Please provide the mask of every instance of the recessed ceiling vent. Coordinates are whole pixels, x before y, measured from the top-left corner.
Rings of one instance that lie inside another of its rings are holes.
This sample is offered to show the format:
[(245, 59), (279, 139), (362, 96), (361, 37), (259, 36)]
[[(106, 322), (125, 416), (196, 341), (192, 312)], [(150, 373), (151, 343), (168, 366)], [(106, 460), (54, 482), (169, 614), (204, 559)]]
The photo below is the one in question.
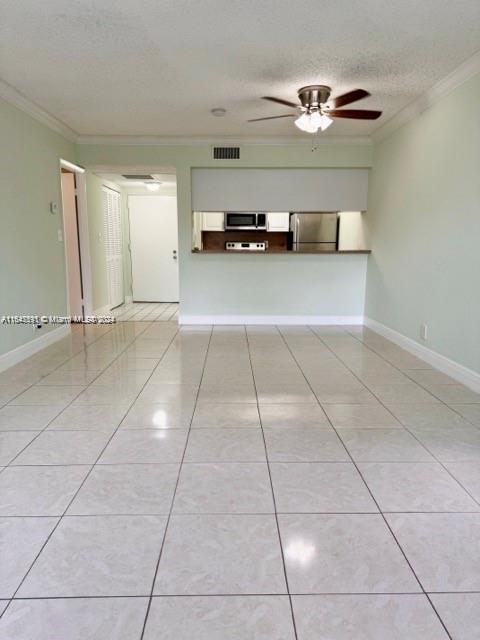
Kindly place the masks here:
[(219, 147), (215, 146), (213, 149), (213, 159), (240, 159), (240, 147)]
[(141, 181), (150, 180), (154, 180), (153, 176), (148, 174), (122, 174), (125, 179), (132, 180)]

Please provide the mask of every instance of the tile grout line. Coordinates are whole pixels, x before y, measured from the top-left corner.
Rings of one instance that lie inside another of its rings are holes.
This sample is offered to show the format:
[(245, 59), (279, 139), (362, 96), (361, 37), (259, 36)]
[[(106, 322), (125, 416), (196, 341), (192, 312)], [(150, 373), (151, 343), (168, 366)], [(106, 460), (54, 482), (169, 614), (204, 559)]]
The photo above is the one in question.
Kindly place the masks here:
[[(177, 483), (176, 483), (174, 495), (171, 502), (170, 511), (167, 523), (165, 526), (162, 545), (157, 565), (157, 572), (159, 565), (160, 561), (168, 526), (168, 522), (173, 511), (173, 507), (175, 498), (175, 494), (178, 484), (180, 476), (181, 470), (184, 464), (205, 464), (205, 463), (194, 461), (196, 462), (185, 462), (184, 458), (188, 442), (188, 438), (190, 434), (192, 427), (194, 413), (192, 413), (192, 417), (188, 429), (187, 439), (185, 444), (182, 461), (179, 466), (177, 477)], [(84, 596), (95, 598), (123, 597), (138, 598), (138, 597), (145, 598), (149, 598), (149, 601), (145, 617), (144, 624), (144, 628), (148, 617), (148, 613), (150, 608), (150, 604), (154, 598), (171, 597), (184, 597), (184, 594), (166, 594), (155, 596), (153, 594), (154, 584), (155, 586), (156, 574), (153, 580), (150, 596), (147, 595), (143, 596)], [(178, 329), (176, 333), (163, 353), (159, 361), (156, 365), (148, 378), (139, 392), (139, 395), (163, 359), (175, 338), (179, 334)], [(255, 383), (255, 376), (253, 372), (253, 367), (251, 357), (247, 330), (245, 326), (246, 339), (247, 341), (247, 347), (249, 355), (250, 361), (250, 367), (252, 372), (253, 380), (255, 388), (256, 400), (257, 411), (259, 412), (259, 408), (258, 397), (257, 391)], [(283, 340), (287, 346), (287, 348), (302, 373), (310, 388), (313, 390), (309, 382), (307, 376), (303, 372), (303, 370), (298, 362), (289, 345), (287, 341), (279, 329), (277, 328)], [(46, 543), (56, 528), (63, 517), (68, 518), (69, 516), (64, 512), (59, 521), (52, 532), (40, 551), (37, 555), (24, 578), (20, 584), (17, 590), (18, 590), (28, 574), (33, 565), (36, 561), (39, 555), (43, 549)], [(106, 368), (108, 368), (116, 359), (122, 355), (124, 351), (130, 347), (134, 343), (137, 338), (141, 336), (145, 332), (148, 326), (139, 333), (139, 334), (134, 337), (133, 341), (128, 344), (125, 348)], [(99, 457), (97, 460), (92, 466), (92, 468), (85, 478), (81, 485), (67, 507), (67, 510), (78, 493), (92, 470), (96, 466), (102, 466), (98, 462)], [(268, 451), (266, 445), (264, 430), (260, 417), (260, 425), (262, 432), (265, 450), (267, 467), (268, 467), (270, 473)], [(349, 453), (345, 445), (339, 435), (335, 427), (331, 423), (331, 427), (332, 427), (343, 446), (347, 451), (348, 454), (351, 459), (351, 462), (342, 461), (346, 464), (350, 464), (352, 463), (357, 467), (355, 462)], [(326, 344), (326, 347), (334, 354), (335, 358), (341, 362), (343, 362), (342, 360), (329, 345), (328, 345), (317, 335), (312, 331), (315, 336), (321, 343)], [(293, 621), (295, 625), (293, 613), (292, 601), (290, 595), (290, 591), (288, 588), (288, 582), (286, 576), (285, 562), (283, 560), (284, 566), (285, 578), (287, 582), (287, 586), (288, 594), (290, 598), (290, 603)], [(105, 450), (108, 445), (113, 437), (117, 432), (123, 419), (114, 431), (100, 454), (100, 457)], [(15, 598), (15, 600), (45, 599), (62, 599), (62, 597), (54, 598), (44, 598), (41, 597), (37, 598)], [(176, 464), (174, 463), (110, 463), (113, 464)], [(278, 518), (277, 520), (277, 529), (280, 541), (280, 547), (283, 559), (283, 548), (281, 542), (280, 531), (278, 525)], [(435, 591), (430, 593), (479, 593), (475, 591), (463, 592), (451, 592), (447, 591), (443, 592), (439, 592)], [(424, 590), (422, 585), (420, 584), (424, 593), (427, 597), (431, 605), (434, 609), (443, 625), (439, 615), (436, 611), (432, 603), (428, 597), (428, 593)], [(208, 356), (208, 346), (204, 360), (204, 365), (202, 371), (202, 380), (203, 378), (203, 373), (205, 369), (206, 363)], [(196, 396), (196, 402), (195, 400), (194, 411), (196, 406), (201, 386), (201, 381), (200, 381)], [(273, 485), (271, 475), (270, 476), (270, 481), (273, 499), (275, 504), (275, 496), (273, 490)], [(379, 513), (383, 515), (383, 513), (405, 513), (405, 511), (399, 512), (391, 512), (383, 511), (379, 510)], [(108, 330), (107, 332), (98, 337), (96, 340), (91, 343), (92, 344), (101, 338), (109, 333)], [(44, 467), (53, 466), (74, 466), (72, 465), (39, 465)], [(360, 474), (364, 483), (371, 494), (367, 484), (362, 475), (357, 468), (357, 470)], [(406, 557), (405, 554), (403, 554), (412, 571), (416, 578), (416, 575)], [(210, 595), (215, 595), (232, 596), (236, 594), (207, 594)], [(64, 411), (69, 406), (74, 402), (75, 398), (60, 412), (60, 413)], [(439, 513), (473, 513), (471, 512), (436, 512)], [(119, 514), (97, 514), (100, 516), (121, 515)], [(12, 465), (13, 468), (20, 466), (38, 466), (36, 465)], [(319, 402), (315, 392), (313, 392), (317, 399), (317, 403), (323, 408), (323, 404)], [(42, 431), (43, 432), (48, 426), (57, 417), (54, 417)], [(77, 430), (69, 430), (67, 429), (63, 430), (59, 429), (58, 431), (82, 431), (81, 429)], [(208, 344), (210, 345), (210, 341), (212, 340), (213, 330), (213, 326), (210, 335), (210, 339)], [(436, 457), (431, 454), (435, 461), (443, 466), (441, 462), (436, 459)], [(59, 516), (31, 516), (34, 517), (50, 517), (54, 518)], [(136, 398), (131, 404), (130, 407), (131, 408), (138, 398), (138, 394)], [(76, 596), (68, 597), (65, 598), (75, 599), (81, 596)], [(429, 451), (428, 448), (419, 441), (422, 447)], [(223, 464), (241, 464), (241, 462), (231, 463), (227, 462)], [(424, 464), (435, 464), (435, 462), (431, 462), (425, 461)], [(412, 513), (436, 513), (434, 512), (409, 512)], [(175, 516), (190, 515), (185, 513), (186, 514), (174, 514)], [(255, 596), (261, 594), (240, 594), (243, 595), (251, 595)], [(65, 362), (75, 357), (75, 353), (67, 360)], [(301, 464), (301, 461), (293, 461), (290, 463), (297, 463)], [(278, 512), (275, 505), (275, 515), (277, 517)], [(94, 518), (95, 514), (89, 514), (84, 517), (92, 516)], [(418, 592), (411, 592), (419, 596), (422, 595)], [(370, 593), (368, 594), (357, 594), (360, 595), (377, 595)], [(347, 512), (329, 512), (332, 513), (337, 513), (341, 514)], [(405, 431), (410, 432), (407, 427), (404, 426)], [(142, 514), (125, 514), (135, 516)], [(399, 547), (401, 548), (398, 542), (394, 536), (393, 536)], [(415, 381), (412, 381), (416, 384), (421, 387), (422, 386)], [(259, 464), (266, 464), (259, 461), (255, 461)], [(324, 595), (329, 595), (327, 594), (314, 594), (319, 596)], [(135, 431), (139, 429), (129, 429), (129, 431)], [(7, 606), (13, 601), (14, 595)], [(56, 368), (62, 367), (61, 366), (66, 363), (63, 363)], [(367, 385), (365, 385), (360, 381), (362, 385), (368, 388)], [(368, 514), (374, 513), (379, 514), (376, 512), (368, 512)], [(388, 408), (380, 402), (384, 407), (388, 410)], [(219, 515), (217, 512), (211, 515)], [(88, 388), (93, 381), (87, 385)], [(307, 594), (297, 594), (300, 595), (309, 595)], [(143, 637), (144, 630), (142, 632), (142, 639)], [(460, 486), (463, 485), (457, 481)], [(156, 515), (164, 515), (162, 514), (153, 514)], [(284, 406), (288, 406), (287, 402)], [(372, 497), (376, 504), (376, 500)], [(355, 512), (355, 514), (359, 514), (359, 512)], [(189, 597), (189, 595), (185, 595), (185, 597)], [(327, 415), (327, 417), (330, 423), (330, 420)], [(273, 595), (280, 595), (278, 594), (270, 594)], [(383, 360), (383, 356), (378, 356), (381, 357)], [(346, 368), (349, 367), (345, 364)], [(357, 379), (359, 378), (354, 374)], [(415, 438), (415, 434), (410, 434), (413, 435)], [(207, 514), (200, 514), (203, 515), (209, 515)], [(183, 429), (181, 426), (179, 429)], [(313, 513), (319, 513), (318, 511)], [(322, 513), (328, 513), (327, 511)], [(76, 514), (72, 514), (73, 517)], [(199, 515), (198, 513), (193, 515)], [(340, 592), (338, 595), (342, 595)], [(9, 600), (6, 597), (5, 600)], [(17, 517), (22, 517), (20, 516), (14, 516)], [(129, 410), (127, 408), (127, 413)], [(397, 593), (396, 595), (401, 595)]]
[[(450, 404), (434, 393), (427, 385), (416, 380), (407, 372), (414, 371), (430, 371), (443, 373), (441, 370), (434, 366), (430, 366), (426, 369), (402, 369), (396, 364), (388, 360), (367, 343), (365, 343), (361, 340), (353, 333), (349, 332), (353, 337), (363, 344), (377, 355), (378, 355), (393, 367), (399, 371), (415, 384), (419, 386), (431, 395), (442, 404), (445, 405), (467, 422), (478, 429), (480, 429), (480, 426), (472, 422), (458, 411), (455, 407), (457, 405), (461, 405), (480, 406), (480, 402), (469, 401), (459, 402), (454, 402)], [(444, 387), (459, 386), (467, 388), (471, 392), (480, 395), (480, 394), (459, 381), (446, 374), (445, 375), (456, 381), (452, 383), (436, 383), (431, 386), (440, 387)], [(418, 356), (412, 356), (423, 362), (427, 362)], [(404, 351), (404, 348), (398, 347)]]
[[(146, 303), (132, 303), (132, 307), (135, 304), (140, 305), (140, 308), (136, 309), (137, 308), (126, 310), (127, 316), (127, 321), (135, 321), (134, 318), (145, 309), (146, 305)], [(121, 317), (126, 314), (122, 314), (118, 317)]]
[[(119, 327), (117, 323), (114, 323), (110, 325), (85, 325), (90, 327), (109, 326), (108, 330), (98, 336), (90, 342), (83, 342), (81, 348), (77, 351), (69, 356), (59, 364), (51, 369), (46, 375), (40, 375), (36, 381), (26, 387), (20, 392), (10, 399), (7, 403), (2, 405), (2, 409), (8, 406), (38, 406), (33, 403), (30, 405), (11, 405), (12, 401), (39, 383), (43, 379), (56, 372), (70, 361), (84, 352), (89, 348), (102, 339), (110, 334), (115, 334), (114, 329)], [(62, 386), (66, 387), (73, 386), (88, 386), (99, 376), (96, 376), (92, 381), (85, 385), (38, 385), (47, 387), (52, 386)], [(74, 331), (78, 325), (73, 325), (73, 329), (68, 337), (72, 340), (77, 337), (78, 333)], [(103, 369), (92, 371), (98, 371), (99, 375), (119, 357), (115, 356), (108, 366)], [(126, 348), (136, 339), (136, 335), (135, 337)], [(41, 354), (40, 351), (36, 356)], [(148, 328), (146, 327), (142, 332)], [(47, 350), (49, 347), (45, 347)]]
[[(79, 355), (92, 345), (112, 332), (116, 323), (111, 324), (109, 329), (88, 343), (83, 342), (81, 347), (78, 351), (67, 357), (59, 364), (51, 369), (47, 375), (40, 375), (36, 381), (27, 386), (21, 391), (8, 400), (8, 401), (0, 406), (2, 409), (10, 405), (14, 400), (27, 391), (38, 384), (39, 381), (55, 372), (74, 358)], [(70, 339), (70, 347), (72, 342), (72, 339), (76, 337), (75, 329), (77, 325), (73, 325), (73, 329), (69, 335), (64, 337)], [(42, 353), (43, 350), (30, 357), (34, 358)], [(83, 386), (81, 385), (57, 385), (60, 386)], [(21, 363), (17, 363), (14, 367), (26, 362), (22, 361)], [(48, 349), (55, 344), (46, 347), (43, 349)], [(108, 325), (92, 325), (94, 326), (106, 326)], [(27, 406), (25, 405), (11, 405), (14, 406)], [(93, 326), (91, 325), (85, 325), (88, 326)], [(82, 385), (86, 387), (87, 385)]]
[(155, 585), (159, 569), (163, 551), (169, 526), (172, 515), (175, 500), (184, 460), (187, 448), (195, 411), (199, 396), (204, 373), (208, 357), (211, 342), (213, 334), (213, 325), (212, 325), (208, 341), (206, 346), (202, 370), (196, 394), (189, 426), (181, 460), (180, 461), (175, 485), (167, 517), (153, 577), (152, 583), (141, 632), (139, 640), (143, 640), (154, 594)]
[[(480, 506), (480, 502), (453, 474), (446, 466), (418, 437), (412, 430), (412, 427), (405, 425), (400, 419), (396, 418), (407, 432), (424, 448), (455, 482), (462, 488), (476, 504)], [(347, 333), (383, 360), (388, 363), (399, 372), (405, 375), (408, 379), (438, 400), (438, 403), (431, 404), (439, 404), (447, 407), (463, 419), (466, 419), (446, 403), (432, 394), (428, 389), (411, 378), (395, 365), (384, 359), (382, 355), (378, 353), (368, 345), (351, 333), (347, 331)], [(364, 385), (377, 399), (380, 403), (389, 413), (395, 417), (393, 413), (388, 408), (374, 393), (367, 385)], [(349, 368), (345, 362), (339, 358), (344, 365), (355, 375)], [(466, 420), (466, 422), (475, 428), (478, 428), (473, 424)], [(451, 429), (445, 429), (449, 434)], [(364, 383), (356, 376), (361, 384)]]
[[(84, 388), (64, 407), (46, 424), (28, 444), (11, 459), (6, 467), (13, 466), (18, 466), (12, 464), (18, 457), (27, 448), (41, 435), (45, 432), (52, 423), (55, 420), (68, 408), (70, 408), (77, 398), (86, 390), (93, 385), (94, 381), (99, 377), (119, 358), (123, 355), (125, 351), (129, 349), (134, 343), (136, 339), (146, 331), (150, 327), (146, 326), (142, 331), (131, 340), (105, 368), (99, 371), (99, 374), (91, 382), (84, 386)], [(58, 369), (81, 353), (79, 352), (72, 356), (67, 360), (54, 369), (51, 373), (54, 373)], [(90, 346), (109, 333), (110, 332), (106, 332), (100, 336), (95, 340), (87, 346)], [(14, 406), (49, 406), (47, 405), (11, 405)], [(128, 412), (132, 405), (135, 400), (128, 405), (128, 407), (124, 415)], [(29, 389), (34, 386), (39, 383), (34, 383), (24, 391), (30, 390)], [(65, 430), (68, 431), (92, 431), (90, 430), (83, 430), (80, 429), (76, 430)], [(62, 431), (64, 430), (58, 429), (57, 431)], [(56, 464), (51, 466), (57, 466)], [(45, 387), (48, 388), (48, 385)], [(35, 430), (31, 430), (32, 432)]]
[[(453, 639), (427, 592), (414, 570), (413, 566), (408, 558), (406, 553), (397, 538), (384, 514), (359, 468), (352, 456), (345, 445), (344, 446), (363, 482), (365, 486), (375, 503), (384, 522), (410, 569), (413, 575), (417, 581), (423, 593), (428, 600), (439, 621), (450, 640), (454, 640)], [(343, 362), (326, 342), (309, 327), (308, 328), (312, 333), (343, 365), (361, 382), (357, 375)], [(388, 410), (378, 397), (372, 392), (382, 406)], [(337, 432), (335, 427), (332, 422), (332, 428)], [(312, 388), (312, 392), (316, 395)]]
[(259, 418), (265, 454), (270, 486), (274, 509), (274, 513), (277, 531), (278, 540), (282, 562), (285, 583), (289, 601), (292, 624), (295, 639), (298, 640), (298, 636), (292, 597), (290, 590), (285, 560), (283, 545), (278, 517), (275, 494), (273, 484), (267, 447), (260, 409), (258, 399), (258, 394), (254, 369), (252, 361), (250, 344), (247, 327), (248, 326), (244, 325), (246, 344), (255, 393), (257, 411)]
[[(350, 464), (350, 460), (324, 460), (320, 459), (312, 460), (301, 460), (294, 459), (290, 460), (269, 460), (273, 464), (293, 464), (297, 465), (318, 464), (328, 465), (331, 464)], [(258, 460), (243, 459), (228, 461), (206, 460), (184, 461), (185, 465), (197, 465), (217, 464), (222, 465), (245, 464), (266, 464)], [(392, 460), (361, 460), (359, 464), (387, 464), (398, 465), (396, 464), (435, 465), (439, 464), (434, 460), (430, 461)], [(34, 463), (13, 464), (2, 469), (29, 467), (46, 467), (90, 466), (90, 463), (83, 463), (50, 463), (46, 464)], [(155, 465), (159, 466), (164, 465), (175, 464), (171, 462), (152, 462), (128, 461), (126, 462), (99, 462), (95, 466), (108, 466), (149, 465)], [(122, 433), (131, 431), (135, 433), (145, 431), (153, 432), (166, 431), (170, 432), (181, 431), (187, 431), (189, 427), (172, 427), (165, 429), (133, 429), (121, 428)], [(106, 431), (79, 430), (55, 430), (54, 433), (109, 433)], [(238, 427), (244, 431), (258, 431), (259, 429)], [(191, 430), (197, 431), (196, 427)], [(324, 432), (331, 433), (331, 430)]]
[[(14, 598), (32, 569), (34, 565), (62, 521), (66, 513), (95, 467), (97, 462), (100, 458), (105, 450), (108, 446), (120, 427), (121, 422), (110, 436), (105, 445), (99, 453), (94, 463), (91, 466), (85, 477), (64, 510), (62, 514), (58, 519), (54, 527), (45, 540), (40, 549), (34, 558), (25, 574), (15, 590), (5, 610), (1, 613), (0, 618), (5, 614)], [(143, 334), (148, 327), (147, 325), (145, 329), (135, 336), (134, 340), (125, 347), (112, 362), (117, 359), (134, 343), (138, 336)], [(179, 332), (178, 327), (176, 331), (166, 347), (159, 361), (156, 366), (160, 363), (168, 349)], [(128, 407), (131, 408), (152, 375), (156, 368), (155, 367), (150, 376), (140, 390), (136, 397)]]
[[(148, 599), (150, 594), (128, 595), (120, 595), (117, 594), (113, 595), (47, 596), (21, 597), (15, 598), (14, 602), (42, 600), (72, 600), (83, 599), (91, 600), (98, 599), (102, 600), (115, 599)], [(423, 597), (423, 593), (411, 591), (395, 592), (389, 591), (367, 592), (340, 592), (304, 592), (292, 593), (295, 597), (310, 596), (320, 597), (337, 596), (359, 596), (372, 597), (385, 595), (398, 596), (412, 596)], [(264, 596), (267, 597), (286, 598), (287, 594), (255, 592), (249, 593), (214, 593), (204, 596), (200, 596), (196, 593), (180, 594), (173, 593), (153, 595), (152, 599), (192, 598), (199, 597), (204, 598), (227, 597), (250, 597), (256, 598)], [(451, 595), (480, 595), (480, 591), (429, 591), (428, 593), (432, 595), (442, 594)], [(6, 601), (10, 599), (3, 597), (0, 601)]]
[[(436, 395), (425, 386), (413, 379), (406, 371), (410, 371), (412, 369), (403, 370), (398, 366), (385, 358), (380, 352), (376, 351), (372, 346), (362, 340), (356, 335), (350, 331), (345, 330), (348, 335), (352, 337), (358, 342), (378, 357), (379, 357), (407, 378), (413, 383), (421, 388), (438, 401), (429, 404), (441, 404), (451, 410), (469, 424), (480, 431), (480, 427), (466, 418), (455, 409), (455, 404), (470, 404), (474, 406), (478, 405), (480, 403), (453, 403), (453, 406), (447, 403)], [(348, 368), (348, 366), (338, 355), (336, 357)], [(427, 371), (433, 370), (434, 371), (440, 371), (432, 366)], [(360, 380), (365, 387), (366, 385)], [(445, 386), (452, 386), (450, 385), (442, 385)]]
[(168, 317), (166, 321), (172, 321), (173, 316), (174, 317), (178, 310), (178, 306), (176, 306), (172, 314)]
[[(433, 604), (414, 570), (412, 565), (394, 533), (364, 477), (352, 456), (341, 439), (335, 427), (327, 414), (327, 418), (340, 440), (357, 471), (367, 490), (378, 509), (378, 515), (380, 515), (402, 555), (405, 561), (409, 567), (422, 592), (427, 598), (439, 621), (447, 634), (449, 639), (453, 640), (451, 636)], [(284, 335), (280, 330), (280, 334), (292, 356), (302, 372), (306, 381), (312, 392), (317, 399), (318, 404), (322, 406), (317, 397), (307, 377), (304, 373), (295, 355), (292, 351)], [(341, 361), (329, 345), (322, 340), (317, 334), (308, 327), (312, 334), (322, 344), (340, 361)]]
[[(35, 441), (45, 432), (52, 423), (55, 420), (68, 408), (72, 405), (75, 400), (109, 367), (132, 345), (138, 336), (136, 336), (133, 340), (127, 344), (125, 348), (110, 362), (108, 366), (98, 372), (98, 375), (89, 383), (66, 405), (55, 415), (51, 418), (43, 428), (39, 430), (13, 430), (13, 432), (28, 432), (36, 433), (35, 437), (13, 457), (2, 470), (3, 471), (7, 468)], [(113, 331), (113, 325), (109, 330), (104, 332), (94, 340), (86, 345), (84, 344), (81, 350), (72, 355), (47, 374), (50, 375), (59, 369), (99, 340)], [(37, 380), (13, 398), (7, 404), (2, 406), (2, 408), (9, 406), (11, 401), (38, 384)], [(48, 406), (50, 405), (10, 405), (12, 406)], [(70, 386), (78, 386), (76, 385), (66, 385), (66, 389)], [(140, 335), (149, 327), (145, 327)], [(47, 376), (42, 376), (38, 379), (40, 380)], [(7, 430), (2, 430), (2, 432), (12, 432)], [(50, 385), (42, 385), (47, 388)]]
[[(209, 516), (226, 516), (230, 515), (235, 516), (239, 515), (244, 516), (267, 516), (276, 514), (284, 515), (380, 515), (378, 510), (346, 511), (324, 510), (309, 511), (309, 510), (290, 511), (279, 510), (275, 511), (214, 511), (210, 512), (206, 511), (186, 511), (171, 513), (176, 517)], [(33, 519), (52, 518), (64, 518), (117, 517), (128, 517), (169, 516), (169, 511), (140, 513), (134, 512), (112, 513), (114, 512), (88, 513), (48, 514), (34, 515), (28, 514), (0, 515), (0, 521), (3, 519), (20, 519), (29, 518)], [(422, 511), (400, 510), (385, 510), (380, 513), (391, 514), (432, 515), (479, 515), (480, 511)], [(176, 466), (178, 463), (169, 463)], [(0, 600), (5, 599), (9, 598), (0, 598)], [(349, 462), (345, 464), (353, 464)]]
[[(161, 304), (166, 304), (164, 303), (131, 302), (125, 310), (118, 316), (114, 316), (121, 322), (156, 322), (159, 316), (156, 316), (154, 320), (144, 320), (149, 316), (151, 312), (147, 306), (153, 304), (154, 308), (159, 306)], [(143, 313), (145, 314), (139, 319), (135, 318)], [(136, 309), (134, 305), (138, 305), (140, 308)]]
[(460, 482), (437, 456), (424, 444), (419, 439), (416, 434), (411, 431), (411, 428), (404, 426), (405, 430), (418, 442), (427, 450), (434, 459), (445, 471), (454, 482), (459, 485), (460, 488), (480, 507), (480, 500), (474, 497), (470, 491)]

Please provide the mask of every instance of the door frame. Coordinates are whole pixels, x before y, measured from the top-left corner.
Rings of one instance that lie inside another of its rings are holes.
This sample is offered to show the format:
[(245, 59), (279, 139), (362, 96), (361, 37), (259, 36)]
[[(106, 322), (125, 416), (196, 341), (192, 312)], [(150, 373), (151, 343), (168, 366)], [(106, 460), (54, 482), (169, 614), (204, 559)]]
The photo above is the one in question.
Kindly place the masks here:
[(130, 256), (131, 281), (132, 285), (132, 301), (134, 296), (133, 291), (133, 260), (131, 244), (131, 230), (130, 207), (129, 203), (130, 197), (174, 197), (176, 205), (177, 235), (177, 259), (178, 281), (178, 300), (174, 302), (179, 305), (180, 301), (180, 273), (179, 228), (178, 201), (177, 195), (170, 195), (166, 196), (165, 194), (157, 193), (127, 193), (127, 206), (126, 213), (127, 211), (128, 233), (129, 234), (128, 241), (128, 248)]
[[(93, 313), (92, 302), (92, 278), (90, 254), (88, 226), (87, 204), (86, 173), (84, 168), (60, 157), (59, 162), (59, 172), (60, 194), (62, 193), (61, 188), (61, 174), (62, 168), (74, 173), (75, 177), (75, 189), (77, 213), (77, 223), (80, 247), (80, 270), (82, 279), (83, 297), (83, 306), (85, 315), (90, 315)], [(64, 248), (65, 282), (67, 312), (70, 316), (70, 296), (68, 282), (68, 270), (67, 249), (65, 239), (65, 225), (63, 201), (61, 194), (62, 206), (61, 218)]]

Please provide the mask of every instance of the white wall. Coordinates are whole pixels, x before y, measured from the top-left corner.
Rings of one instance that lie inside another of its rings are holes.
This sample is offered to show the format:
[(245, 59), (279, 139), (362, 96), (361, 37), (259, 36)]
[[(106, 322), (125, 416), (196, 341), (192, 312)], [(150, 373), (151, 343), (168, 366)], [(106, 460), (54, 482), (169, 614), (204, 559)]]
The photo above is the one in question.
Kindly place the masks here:
[(253, 169), (227, 169), (193, 168), (192, 173), (192, 209), (199, 211), (243, 211), (247, 210), (274, 211), (318, 211), (365, 210), (367, 206), (368, 178), (368, 169), (336, 169), (330, 168), (308, 169), (299, 168)]
[(421, 343), (446, 357), (480, 373), (480, 75), (477, 75), (375, 146), (367, 221), (372, 244), (372, 253), (368, 270), (366, 313), (372, 319), (420, 343), (420, 324), (428, 324), (428, 341)]
[[(222, 321), (249, 322), (263, 317), (266, 322), (286, 321), (288, 315), (291, 321), (334, 321), (349, 317), (352, 323), (363, 315), (366, 275), (367, 255), (343, 256), (338, 255), (310, 256), (294, 254), (278, 255), (212, 255), (203, 253), (198, 255), (194, 272), (189, 276), (194, 279), (198, 286), (189, 288), (189, 296), (180, 309), (180, 319), (185, 322), (205, 322), (218, 318)], [(192, 172), (191, 199), (193, 209), (212, 211), (235, 210), (336, 210), (356, 204), (358, 208), (366, 208), (368, 181), (368, 169), (219, 169), (194, 168)], [(358, 234), (358, 229), (350, 231), (350, 241)], [(351, 226), (350, 220), (345, 219), (345, 226)]]
[(241, 161), (213, 160), (211, 145), (205, 144), (188, 146), (80, 145), (79, 150), (79, 162), (86, 167), (132, 167), (144, 171), (160, 166), (172, 166), (176, 167), (179, 229), (180, 309), (182, 316), (240, 315), (244, 317), (260, 313), (273, 319), (278, 315), (294, 317), (307, 314), (311, 316), (361, 316), (364, 308), (364, 291), (367, 255), (322, 255), (304, 256), (281, 255), (238, 256), (192, 253), (192, 207), (191, 174), (195, 168), (210, 168), (271, 169), (368, 168), (371, 164), (371, 146), (364, 144), (320, 145), (313, 153), (309, 145), (241, 145)]
[(348, 316), (357, 317), (363, 315), (366, 277), (367, 255), (352, 254), (336, 255), (216, 255), (200, 252), (196, 261), (194, 277), (198, 286), (190, 286), (189, 295), (181, 310), (185, 322), (201, 315), (205, 318), (235, 316), (238, 321), (249, 316), (263, 316), (267, 317), (282, 316), (311, 317), (311, 321), (328, 316)]
[[(60, 174), (59, 158), (75, 162), (75, 148), (73, 144), (8, 103), (0, 101), (0, 315), (65, 315), (67, 311), (64, 243), (58, 241), (58, 230), (62, 229)], [(40, 331), (34, 331), (32, 325), (1, 325), (0, 330), (0, 354), (12, 350), (46, 334), (54, 329), (54, 325), (44, 325)], [(53, 216), (49, 209), (51, 201), (58, 203), (58, 212)]]

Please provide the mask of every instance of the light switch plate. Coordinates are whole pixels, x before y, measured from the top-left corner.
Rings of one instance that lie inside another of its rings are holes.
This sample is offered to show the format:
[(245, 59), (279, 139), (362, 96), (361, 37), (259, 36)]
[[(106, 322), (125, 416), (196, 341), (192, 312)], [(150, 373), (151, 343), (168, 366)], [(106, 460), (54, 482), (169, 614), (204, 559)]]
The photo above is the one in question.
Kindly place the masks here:
[(58, 203), (54, 201), (50, 202), (50, 212), (53, 216), (54, 215), (58, 213)]

